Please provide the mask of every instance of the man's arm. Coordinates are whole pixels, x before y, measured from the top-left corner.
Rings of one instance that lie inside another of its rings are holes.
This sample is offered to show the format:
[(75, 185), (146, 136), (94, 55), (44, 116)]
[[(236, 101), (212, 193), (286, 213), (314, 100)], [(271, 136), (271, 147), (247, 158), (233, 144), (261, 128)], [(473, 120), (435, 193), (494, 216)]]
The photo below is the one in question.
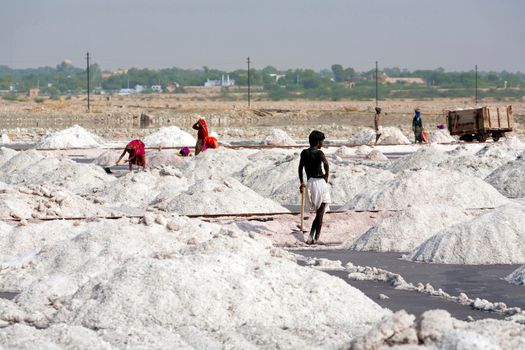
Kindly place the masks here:
[(304, 166), (304, 162), (302, 158), (303, 157), (301, 157), (298, 169), (298, 174), (300, 182), (300, 192), (302, 193), (304, 189), (303, 171)]
[(321, 157), (322, 163), (323, 161), (324, 173), (325, 171), (324, 178), (327, 183), (328, 182), (329, 172), (329, 164), (324, 154), (324, 152)]
[(197, 121), (192, 127), (193, 129), (198, 130), (200, 129), (200, 121)]

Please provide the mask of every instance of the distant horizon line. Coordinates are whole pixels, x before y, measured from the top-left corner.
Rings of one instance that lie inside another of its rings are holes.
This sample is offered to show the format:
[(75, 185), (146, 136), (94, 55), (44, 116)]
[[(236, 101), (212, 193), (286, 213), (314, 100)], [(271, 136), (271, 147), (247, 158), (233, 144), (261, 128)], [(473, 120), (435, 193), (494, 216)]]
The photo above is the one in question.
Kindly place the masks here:
[[(176, 68), (178, 69), (203, 71), (205, 66), (206, 67), (211, 70), (216, 70), (226, 72), (244, 71), (248, 69), (245, 68), (238, 68), (231, 70), (204, 65), (197, 68), (189, 68), (181, 66), (170, 66), (158, 68), (153, 68), (146, 66), (140, 66), (120, 67), (112, 69), (106, 69), (101, 67), (101, 72), (108, 72), (113, 73), (120, 70), (141, 69), (145, 69), (157, 71)], [(395, 69), (408, 72), (423, 71), (434, 71), (443, 70), (443, 72), (453, 73), (470, 72), (475, 71), (475, 65), (469, 70), (460, 70), (452, 69), (450, 70), (443, 67), (429, 68), (421, 68), (411, 69), (404, 67), (392, 66), (390, 67), (379, 67), (379, 71)], [(331, 71), (331, 67), (320, 68), (300, 67), (279, 68), (272, 65), (267, 65), (261, 68), (251, 67), (249, 68), (259, 71), (265, 68), (271, 67), (276, 69), (277, 71), (298, 70), (312, 70), (316, 72), (327, 70)], [(8, 65), (0, 63), (0, 67), (7, 67), (8, 69), (17, 70), (38, 69), (47, 68), (56, 69), (58, 65), (67, 61), (65, 60), (53, 66), (49, 65), (24, 67), (16, 68)], [(517, 74), (525, 74), (521, 70), (513, 71), (504, 69), (498, 70), (482, 70), (478, 69), (478, 73), (487, 73), (494, 72), (498, 73), (505, 72)], [(360, 73), (372, 71), (376, 68), (373, 67), (368, 70), (358, 70), (351, 66), (345, 66), (339, 63), (334, 63), (331, 65), (340, 64), (344, 69), (351, 68)], [(85, 70), (85, 67), (77, 66), (71, 64), (72, 67)], [(99, 63), (95, 62), (91, 64), (91, 66)]]

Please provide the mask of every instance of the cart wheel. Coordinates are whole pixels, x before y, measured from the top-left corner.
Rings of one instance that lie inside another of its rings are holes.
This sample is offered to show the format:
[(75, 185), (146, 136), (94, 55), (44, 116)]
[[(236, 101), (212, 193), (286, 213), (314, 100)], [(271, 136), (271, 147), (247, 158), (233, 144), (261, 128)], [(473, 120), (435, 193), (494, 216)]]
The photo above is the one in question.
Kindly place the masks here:
[(474, 138), (473, 135), (469, 134), (465, 134), (460, 137), (460, 140), (462, 140), (466, 142), (472, 142)]
[(499, 133), (493, 133), (492, 136), (494, 142), (498, 142), (501, 136), (501, 134)]
[(482, 143), (486, 142), (487, 138), (488, 138), (488, 134), (482, 133), (480, 133), (476, 135), (476, 140), (477, 138), (478, 142)]

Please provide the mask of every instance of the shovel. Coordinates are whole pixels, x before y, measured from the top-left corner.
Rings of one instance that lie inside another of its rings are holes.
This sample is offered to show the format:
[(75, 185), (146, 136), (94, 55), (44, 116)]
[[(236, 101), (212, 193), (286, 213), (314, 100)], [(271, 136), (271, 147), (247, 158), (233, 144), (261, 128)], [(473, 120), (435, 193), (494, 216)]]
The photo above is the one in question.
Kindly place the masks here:
[(302, 232), (306, 232), (306, 230), (304, 228), (304, 215), (305, 197), (305, 193), (304, 195), (305, 190), (303, 188), (303, 191), (301, 193), (301, 199), (300, 218), (300, 229)]

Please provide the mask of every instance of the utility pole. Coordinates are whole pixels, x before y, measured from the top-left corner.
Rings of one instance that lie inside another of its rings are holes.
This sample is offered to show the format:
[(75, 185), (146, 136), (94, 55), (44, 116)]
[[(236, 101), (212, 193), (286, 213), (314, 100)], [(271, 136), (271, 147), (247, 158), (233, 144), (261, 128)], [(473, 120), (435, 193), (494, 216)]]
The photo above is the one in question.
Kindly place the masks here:
[(90, 109), (90, 65), (89, 60), (90, 58), (89, 53), (88, 51), (86, 55), (87, 63), (87, 70), (86, 68), (87, 76), (87, 104), (88, 112)]
[(478, 101), (478, 66), (476, 63), (475, 68), (475, 103), (477, 107)]
[(376, 99), (376, 108), (378, 105), (378, 61), (376, 61), (375, 64), (375, 75)]
[(250, 88), (251, 90), (250, 81), (250, 66), (251, 60), (250, 62), (250, 58), (248, 55), (247, 61), (247, 65), (248, 69), (247, 74), (248, 92), (248, 108), (250, 108), (251, 104), (251, 93)]

